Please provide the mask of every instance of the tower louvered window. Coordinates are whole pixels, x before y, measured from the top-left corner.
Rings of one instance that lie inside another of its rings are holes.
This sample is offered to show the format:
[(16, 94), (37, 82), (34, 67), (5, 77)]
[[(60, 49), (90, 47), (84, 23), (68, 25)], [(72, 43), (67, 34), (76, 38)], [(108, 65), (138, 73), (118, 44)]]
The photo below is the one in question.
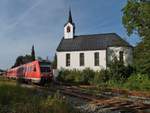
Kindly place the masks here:
[(71, 30), (70, 26), (67, 27), (67, 32), (69, 33)]

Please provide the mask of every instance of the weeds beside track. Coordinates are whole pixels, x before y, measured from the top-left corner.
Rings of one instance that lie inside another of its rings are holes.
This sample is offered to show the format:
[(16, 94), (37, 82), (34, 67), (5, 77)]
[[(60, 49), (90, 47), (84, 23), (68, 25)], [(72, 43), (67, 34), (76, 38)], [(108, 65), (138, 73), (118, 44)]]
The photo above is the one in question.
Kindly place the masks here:
[[(116, 89), (104, 90), (99, 93), (95, 94), (91, 93), (86, 93), (88, 92), (83, 91), (83, 87), (81, 86), (73, 86), (65, 84), (51, 84), (51, 86), (44, 87), (40, 86), (34, 86), (37, 87), (39, 89), (45, 90), (51, 93), (53, 92), (57, 92), (57, 91), (62, 95), (66, 97), (72, 97), (85, 102), (86, 103), (90, 105), (95, 106), (94, 109), (105, 110), (109, 111), (111, 113), (110, 111), (124, 111), (128, 110), (132, 112), (139, 113), (149, 113), (150, 111), (150, 100), (149, 96), (150, 94), (145, 95), (146, 93), (139, 92), (135, 92), (135, 93), (139, 95), (135, 95), (134, 92), (131, 91), (127, 91)], [(82, 111), (88, 112), (85, 110), (93, 109), (93, 106), (91, 109), (90, 106), (86, 109), (85, 108), (87, 107), (79, 107), (78, 105), (78, 108), (85, 109)], [(85, 91), (87, 89), (85, 88), (84, 88)]]
[[(121, 113), (123, 113), (119, 111), (130, 111), (129, 113), (135, 112), (136, 113), (149, 113), (150, 111), (150, 94), (145, 93), (141, 92), (128, 91), (119, 89), (106, 89), (104, 88), (99, 91), (96, 92), (96, 89), (97, 90), (95, 86), (73, 86), (70, 84), (57, 83), (53, 83), (42, 86), (41, 86), (33, 84), (21, 84), (20, 83), (21, 87), (33, 88), (37, 90), (41, 93), (47, 92), (49, 95), (55, 94), (56, 92), (60, 92), (59, 93), (62, 97), (67, 98), (74, 104), (75, 102), (79, 105), (77, 107), (75, 104), (75, 108), (76, 107), (82, 111), (87, 113), (91, 111), (93, 111), (93, 113), (112, 113), (117, 111)], [(9, 82), (6, 80), (2, 82)], [(15, 83), (14, 79), (13, 81), (13, 85)]]

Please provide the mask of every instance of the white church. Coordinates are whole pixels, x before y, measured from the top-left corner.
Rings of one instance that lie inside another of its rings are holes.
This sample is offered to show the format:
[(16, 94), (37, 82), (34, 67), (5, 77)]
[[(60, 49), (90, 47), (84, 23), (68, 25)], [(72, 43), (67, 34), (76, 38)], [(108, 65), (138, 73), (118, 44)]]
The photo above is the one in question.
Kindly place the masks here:
[(57, 70), (66, 69), (72, 70), (73, 69), (82, 70), (86, 68), (89, 68), (95, 70), (95, 71), (108, 68), (107, 67), (107, 64), (113, 59), (115, 55), (119, 61), (124, 61), (125, 65), (127, 65), (132, 64), (133, 54), (133, 48), (129, 43), (124, 40), (119, 36), (115, 33), (98, 34), (84, 35), (76, 36), (75, 33), (75, 25), (73, 22), (72, 18), (71, 11), (69, 11), (69, 15), (68, 22), (65, 24), (64, 29), (64, 35), (60, 43), (57, 48)]

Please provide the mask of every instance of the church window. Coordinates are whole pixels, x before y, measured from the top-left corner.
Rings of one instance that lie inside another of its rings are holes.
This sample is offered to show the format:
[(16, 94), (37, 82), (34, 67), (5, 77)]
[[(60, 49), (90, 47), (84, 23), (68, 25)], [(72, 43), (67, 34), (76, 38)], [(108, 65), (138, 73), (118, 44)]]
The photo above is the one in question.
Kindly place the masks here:
[(96, 52), (94, 54), (94, 62), (95, 66), (99, 66), (99, 54), (100, 53)]
[(123, 62), (123, 51), (120, 51), (119, 54), (119, 58), (120, 62)]
[(66, 54), (66, 66), (70, 66), (70, 54)]
[(84, 53), (80, 53), (80, 66), (84, 66)]

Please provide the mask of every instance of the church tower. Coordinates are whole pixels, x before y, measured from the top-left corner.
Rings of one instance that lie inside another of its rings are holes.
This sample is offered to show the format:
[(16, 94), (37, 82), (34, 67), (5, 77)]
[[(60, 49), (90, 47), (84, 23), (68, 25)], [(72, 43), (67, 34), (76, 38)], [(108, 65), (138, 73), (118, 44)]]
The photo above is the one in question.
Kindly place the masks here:
[(75, 24), (73, 22), (72, 17), (71, 10), (69, 10), (69, 14), (68, 21), (65, 25), (64, 28), (64, 39), (73, 39), (74, 38), (75, 30)]

